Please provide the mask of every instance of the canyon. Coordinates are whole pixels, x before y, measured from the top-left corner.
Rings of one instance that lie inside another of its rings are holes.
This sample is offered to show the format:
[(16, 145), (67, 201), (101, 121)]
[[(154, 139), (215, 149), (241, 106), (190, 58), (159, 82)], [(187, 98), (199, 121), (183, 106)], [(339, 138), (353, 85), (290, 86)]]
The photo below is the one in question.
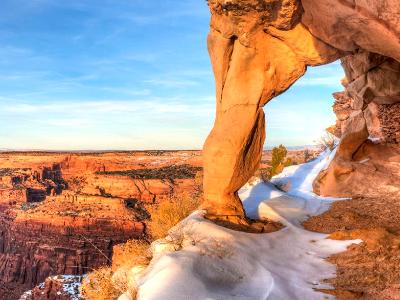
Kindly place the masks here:
[[(201, 151), (137, 151), (128, 152), (71, 153), (53, 152), (0, 152), (0, 299), (19, 299), (23, 292), (37, 286), (25, 299), (53, 299), (56, 292), (62, 292), (64, 299), (70, 299), (70, 295), (63, 293), (64, 281), (56, 276), (67, 276), (67, 281), (75, 282), (76, 278), (104, 265), (110, 265), (113, 254), (113, 247), (132, 239), (148, 240), (147, 223), (150, 217), (149, 208), (176, 195), (191, 193), (201, 185), (203, 160)], [(288, 157), (295, 163), (302, 163), (318, 154), (318, 149), (305, 150), (288, 150)], [(271, 164), (271, 151), (264, 151), (260, 171), (266, 171)]]
[(144, 205), (152, 205), (169, 198), (172, 194), (190, 191), (194, 186), (196, 173), (201, 170), (201, 157), (199, 151), (157, 152), (148, 151), (133, 153), (16, 153), (0, 153), (0, 299), (18, 299), (23, 292), (44, 281), (50, 275), (82, 275), (97, 267), (111, 263), (113, 246), (131, 239), (146, 239), (146, 220), (150, 217)]

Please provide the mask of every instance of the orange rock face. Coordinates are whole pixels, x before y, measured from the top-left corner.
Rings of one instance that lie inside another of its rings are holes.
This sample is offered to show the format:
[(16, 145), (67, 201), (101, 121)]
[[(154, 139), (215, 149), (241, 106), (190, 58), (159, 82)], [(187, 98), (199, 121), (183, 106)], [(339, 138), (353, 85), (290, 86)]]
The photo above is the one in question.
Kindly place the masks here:
[(83, 276), (55, 276), (51, 277), (47, 277), (45, 281), (34, 288), (24, 293), (19, 300), (64, 300), (81, 299), (79, 288), (81, 283), (83, 279)]
[(312, 34), (332, 46), (343, 51), (350, 53), (355, 53), (361, 49), (400, 61), (400, 43), (399, 39), (400, 29), (400, 21), (398, 15), (400, 8), (400, 3), (396, 0), (356, 0), (352, 1), (346, 0), (301, 0), (304, 10), (302, 21)]
[[(91, 269), (108, 263), (112, 253), (112, 246), (132, 238), (139, 238), (144, 232), (144, 223), (137, 219), (122, 201), (94, 196), (72, 196), (66, 199), (61, 195), (48, 197), (43, 202), (31, 207), (27, 206), (11, 205), (5, 210), (0, 210), (0, 281), (2, 285), (17, 285), (21, 287), (29, 288), (43, 281), (47, 276), (57, 274), (85, 274)], [(10, 299), (7, 293), (4, 295), (0, 293), (0, 295)]]
[[(0, 153), (0, 299), (18, 299), (22, 292), (45, 280), (47, 276), (64, 274), (77, 275), (84, 274), (94, 268), (110, 263), (113, 246), (131, 239), (143, 238), (146, 233), (145, 221), (149, 216), (143, 204), (162, 201), (174, 194), (182, 192), (191, 192), (195, 184), (196, 173), (201, 170), (202, 159), (200, 152), (190, 151), (166, 152), (153, 152), (105, 153), (79, 154), (61, 153)], [(50, 296), (57, 292), (57, 283), (50, 280), (46, 284)], [(53, 299), (40, 297), (42, 290), (35, 289), (33, 295), (34, 299)]]
[[(341, 58), (348, 80), (346, 95), (353, 101), (340, 109), (343, 126), (340, 130), (342, 140), (335, 161), (352, 161), (355, 153), (366, 140), (371, 132), (383, 127), (378, 124), (387, 118), (375, 113), (389, 110), (385, 108), (368, 107), (370, 103), (389, 105), (399, 102), (400, 21), (398, 17), (400, 5), (397, 0), (376, 1), (306, 0), (301, 1), (291, 0), (210, 0), (211, 22), (208, 45), (215, 76), (217, 96), (217, 108), (215, 124), (204, 146), (204, 186), (206, 205), (209, 215), (222, 216), (245, 216), (236, 192), (252, 175), (260, 162), (261, 152), (265, 136), (263, 107), (269, 100), (283, 92), (305, 73), (307, 66), (325, 64)], [(392, 132), (386, 135), (394, 136), (393, 129), (385, 129)], [(348, 167), (342, 169), (339, 173), (348, 172)], [(337, 172), (331, 167), (333, 175)]]
[[(340, 131), (341, 141), (336, 156), (328, 169), (320, 174), (314, 185), (315, 191), (322, 195), (331, 196), (349, 196), (358, 195), (377, 196), (377, 193), (400, 193), (400, 174), (397, 165), (400, 160), (400, 89), (400, 63), (391, 58), (359, 50), (357, 53), (342, 58), (342, 64), (346, 73), (345, 92), (333, 94), (336, 100), (334, 110), (338, 118), (336, 130)], [(367, 141), (368, 137), (375, 142)]]
[(204, 146), (204, 184), (206, 207), (209, 215), (230, 216), (244, 216), (244, 212), (237, 194), (238, 189), (246, 183), (259, 166), (265, 135), (265, 124), (263, 107), (269, 100), (283, 92), (305, 73), (307, 65), (318, 65), (336, 60), (339, 56), (340, 52), (314, 37), (300, 21), (302, 14), (301, 4), (297, 1), (231, 1), (215, 0), (209, 2), (212, 16), (211, 21), (211, 28), (208, 39), (208, 45), (216, 81), (217, 101), (217, 110), (215, 124)]
[(375, 144), (369, 140), (361, 145), (359, 149), (353, 154), (352, 160), (345, 160), (339, 157), (335, 158), (328, 169), (319, 174), (318, 178), (314, 183), (314, 191), (323, 196), (348, 197), (359, 196), (382, 197), (385, 195), (396, 197), (400, 196), (400, 147), (395, 144)]

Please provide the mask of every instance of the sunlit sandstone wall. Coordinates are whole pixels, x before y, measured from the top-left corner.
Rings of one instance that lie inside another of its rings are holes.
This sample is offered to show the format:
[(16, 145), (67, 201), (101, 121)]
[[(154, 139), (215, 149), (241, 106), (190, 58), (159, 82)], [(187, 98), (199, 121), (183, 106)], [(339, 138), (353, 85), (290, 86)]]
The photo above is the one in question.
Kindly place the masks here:
[[(265, 137), (265, 122), (262, 108), (269, 100), (283, 92), (305, 73), (307, 67), (331, 62), (339, 58), (343, 58), (343, 63), (349, 82), (349, 92), (354, 87), (354, 94), (361, 98), (363, 103), (389, 100), (393, 103), (399, 101), (397, 64), (400, 59), (399, 22), (400, 3), (396, 0), (372, 0), (356, 1), (334, 0), (284, 0), (209, 0), (211, 15), (211, 21), (208, 45), (216, 82), (217, 103), (215, 124), (204, 145), (204, 172), (205, 206), (209, 215), (226, 216), (244, 216), (243, 208), (237, 194), (238, 189), (248, 181), (260, 163), (261, 153)], [(363, 111), (351, 116), (343, 130), (342, 141), (336, 156), (344, 160), (351, 160), (353, 154), (365, 141), (369, 135)], [(378, 66), (377, 74), (375, 68), (360, 68), (352, 65), (361, 55), (368, 56), (371, 51), (390, 63)], [(367, 81), (354, 86), (360, 75), (364, 74)], [(388, 78), (387, 84), (382, 84), (381, 77)]]
[[(385, 195), (396, 193), (400, 195), (400, 67), (400, 63), (391, 58), (359, 50), (357, 53), (342, 58), (342, 64), (346, 73), (346, 80), (344, 81), (345, 91), (334, 94), (335, 99), (334, 110), (338, 118), (335, 134), (341, 137), (341, 141), (337, 155), (328, 169), (320, 174), (314, 184), (314, 190), (319, 194), (326, 196), (351, 197), (357, 195), (368, 195), (372, 196)], [(370, 140), (366, 141), (369, 136)]]

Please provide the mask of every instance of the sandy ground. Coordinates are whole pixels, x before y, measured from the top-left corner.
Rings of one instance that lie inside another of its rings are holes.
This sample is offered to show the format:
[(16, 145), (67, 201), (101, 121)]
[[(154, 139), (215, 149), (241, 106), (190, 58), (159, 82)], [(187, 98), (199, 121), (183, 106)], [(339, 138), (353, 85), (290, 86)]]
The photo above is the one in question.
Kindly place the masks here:
[(400, 204), (399, 197), (395, 195), (387, 195), (377, 198), (357, 198), (350, 200), (335, 202), (329, 211), (307, 220), (303, 225), (309, 230), (330, 234), (332, 239), (362, 239), (364, 243), (350, 246), (347, 251), (332, 256), (327, 259), (337, 266), (337, 278), (326, 280), (335, 287), (335, 291), (325, 291), (337, 296), (338, 299), (368, 299), (385, 300), (400, 299)]

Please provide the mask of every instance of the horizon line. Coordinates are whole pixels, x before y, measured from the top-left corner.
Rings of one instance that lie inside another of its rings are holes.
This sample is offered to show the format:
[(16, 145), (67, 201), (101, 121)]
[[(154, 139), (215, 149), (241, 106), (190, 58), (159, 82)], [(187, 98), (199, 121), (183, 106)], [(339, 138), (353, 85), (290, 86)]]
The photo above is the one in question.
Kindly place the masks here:
[[(0, 153), (36, 153), (34, 152), (41, 153), (113, 153), (136, 152), (156, 152), (160, 151), (165, 152), (190, 151), (202, 151), (202, 148), (194, 149), (185, 148), (177, 149), (100, 149), (102, 150), (84, 149), (65, 150), (57, 149), (56, 150), (50, 149), (24, 149), (0, 148)], [(292, 146), (286, 146), (283, 144), (279, 144), (284, 146), (290, 150), (299, 150), (307, 148), (314, 148), (319, 146), (316, 144), (300, 145)], [(280, 145), (272, 145), (274, 146), (263, 147), (263, 151), (267, 150), (271, 150), (276, 147)]]

